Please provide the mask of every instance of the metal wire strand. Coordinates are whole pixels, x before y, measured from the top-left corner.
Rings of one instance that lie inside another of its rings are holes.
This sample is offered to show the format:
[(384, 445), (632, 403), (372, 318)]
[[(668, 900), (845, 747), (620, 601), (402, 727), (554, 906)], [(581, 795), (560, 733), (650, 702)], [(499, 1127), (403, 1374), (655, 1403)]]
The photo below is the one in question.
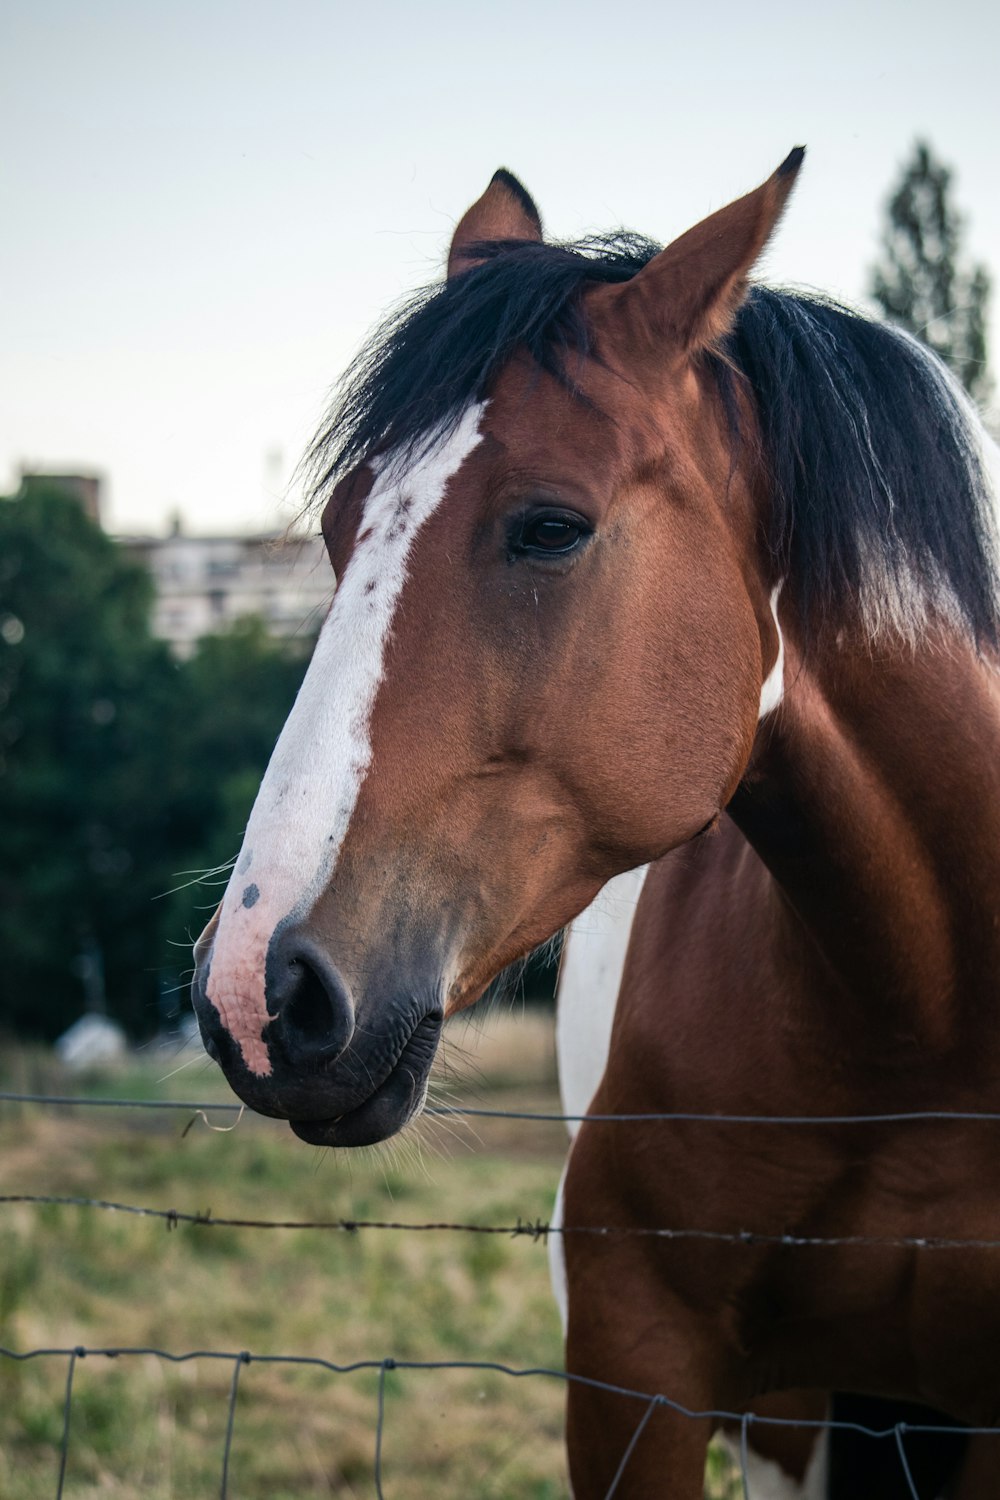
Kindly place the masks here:
[(748, 1436), (750, 1423), (753, 1419), (752, 1413), (745, 1413), (740, 1423), (740, 1464), (743, 1500), (750, 1500), (749, 1471), (749, 1447)]
[(905, 1450), (904, 1441), (904, 1435), (908, 1428), (908, 1424), (902, 1422), (897, 1424), (894, 1429), (894, 1436), (903, 1472), (913, 1500), (921, 1500), (913, 1477)]
[[(739, 1425), (748, 1417), (755, 1425), (818, 1432), (825, 1429), (849, 1431), (878, 1440), (893, 1437), (896, 1427), (875, 1428), (853, 1421), (779, 1417), (717, 1408), (693, 1409), (663, 1394), (639, 1390), (568, 1371), (542, 1366), (515, 1367), (496, 1361), (467, 1360), (361, 1359), (343, 1365), (319, 1356), (241, 1353), (234, 1351), (202, 1349), (177, 1353), (153, 1346), (79, 1347), (44, 1347), (21, 1352), (0, 1346), (0, 1357), (23, 1363), (41, 1358), (62, 1358), (150, 1356), (181, 1364), (203, 1359), (233, 1364), (236, 1360), (266, 1365), (321, 1369), (340, 1375), (385, 1368), (399, 1370), (492, 1372), (518, 1379), (542, 1377), (580, 1386), (648, 1405), (652, 1402), (688, 1419)], [(906, 1433), (954, 1434), (954, 1424), (905, 1423)], [(963, 1429), (969, 1436), (1000, 1437), (1000, 1426), (970, 1426)]]
[(241, 1351), (234, 1360), (228, 1407), (224, 1444), (220, 1490), (220, 1500), (227, 1500), (228, 1492), (229, 1469), (240, 1375), (242, 1367), (250, 1363), (252, 1357), (248, 1351)]
[(56, 1500), (62, 1500), (64, 1489), (68, 1457), (74, 1378), (77, 1360), (85, 1356), (86, 1350), (79, 1347), (69, 1351), (67, 1375), (64, 1402), (62, 1435), (60, 1449), (60, 1456), (56, 1495)]
[(377, 1403), (377, 1419), (375, 1441), (374, 1477), (377, 1500), (384, 1500), (382, 1484), (382, 1462), (385, 1416), (385, 1380), (387, 1372), (396, 1368), (396, 1361), (390, 1358), (384, 1358), (379, 1365)]
[(622, 1456), (605, 1496), (605, 1500), (613, 1500), (628, 1463), (638, 1443), (656, 1408), (663, 1404), (660, 1396), (652, 1396)]
[(0, 1194), (0, 1206), (20, 1204), (68, 1206), (159, 1219), (171, 1230), (183, 1223), (200, 1228), (232, 1228), (262, 1230), (312, 1230), (355, 1234), (361, 1231), (446, 1232), (544, 1240), (550, 1235), (594, 1237), (610, 1241), (621, 1238), (652, 1238), (670, 1241), (702, 1241), (733, 1244), (749, 1248), (770, 1246), (784, 1248), (876, 1248), (934, 1250), (1000, 1250), (1000, 1238), (955, 1238), (942, 1236), (814, 1235), (646, 1226), (559, 1225), (540, 1220), (518, 1220), (513, 1224), (487, 1225), (467, 1222), (340, 1219), (307, 1220), (250, 1218), (238, 1216), (217, 1216), (208, 1211), (183, 1211), (78, 1196), (23, 1194)]
[[(542, 1111), (516, 1111), (456, 1105), (426, 1106), (423, 1113), (433, 1118), (469, 1117), (571, 1124), (650, 1123), (702, 1123), (718, 1125), (809, 1126), (845, 1125), (852, 1126), (931, 1122), (965, 1122), (1000, 1123), (1000, 1111), (946, 1110), (940, 1109), (824, 1115), (788, 1115), (782, 1116), (686, 1111), (647, 1112), (643, 1113), (571, 1114)], [(34, 1104), (40, 1106), (182, 1111), (197, 1115), (206, 1111), (255, 1114), (237, 1102), (130, 1099), (24, 1093), (0, 1090), (0, 1103)]]

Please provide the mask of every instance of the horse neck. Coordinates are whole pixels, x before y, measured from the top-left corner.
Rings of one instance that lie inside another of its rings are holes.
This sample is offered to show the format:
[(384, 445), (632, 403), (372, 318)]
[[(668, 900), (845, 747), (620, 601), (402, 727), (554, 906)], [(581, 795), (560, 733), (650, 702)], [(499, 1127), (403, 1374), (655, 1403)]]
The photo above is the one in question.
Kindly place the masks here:
[(850, 1013), (859, 1005), (867, 1016), (883, 1016), (893, 1036), (905, 1034), (919, 1046), (949, 1047), (970, 1018), (994, 1002), (1000, 958), (1000, 676), (961, 639), (939, 635), (912, 649), (841, 645), (800, 657), (790, 641), (786, 663), (784, 701), (762, 726), (750, 768), (730, 811), (767, 866), (782, 894), (779, 919), (809, 941), (799, 945)]

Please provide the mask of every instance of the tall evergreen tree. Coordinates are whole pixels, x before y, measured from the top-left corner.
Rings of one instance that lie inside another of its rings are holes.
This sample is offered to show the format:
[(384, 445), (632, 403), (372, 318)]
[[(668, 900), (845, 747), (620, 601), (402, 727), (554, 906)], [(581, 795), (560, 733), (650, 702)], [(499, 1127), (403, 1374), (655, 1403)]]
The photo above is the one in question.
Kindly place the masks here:
[(991, 283), (985, 265), (965, 265), (962, 256), (963, 220), (951, 201), (952, 171), (935, 158), (927, 142), (918, 141), (888, 202), (881, 257), (871, 273), (871, 292), (889, 319), (921, 339), (943, 359), (975, 399), (987, 401), (992, 387), (987, 368), (987, 317)]

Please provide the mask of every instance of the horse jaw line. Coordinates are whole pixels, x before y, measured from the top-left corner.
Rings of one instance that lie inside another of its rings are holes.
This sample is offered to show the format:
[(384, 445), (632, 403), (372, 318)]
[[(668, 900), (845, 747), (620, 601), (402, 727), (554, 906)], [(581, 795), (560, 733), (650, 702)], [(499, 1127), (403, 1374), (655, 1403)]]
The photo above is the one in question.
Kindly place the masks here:
[(481, 439), (480, 425), (485, 403), (472, 403), (451, 432), (435, 441), (410, 465), (394, 455), (380, 463), (358, 527), (358, 540), (343, 574), (294, 705), (273, 752), (248, 823), (241, 852), (222, 903), (207, 982), (207, 992), (252, 1074), (267, 1076), (272, 1066), (262, 1034), (266, 1022), (265, 967), (269, 945), (278, 923), (301, 921), (333, 874), (372, 757), (371, 716), (383, 676), (385, 654), (416, 533), (441, 504), (449, 482)]
[(784, 641), (778, 618), (777, 607), (784, 580), (783, 578), (773, 588), (770, 595), (770, 607), (778, 639), (778, 652), (774, 663), (761, 688), (758, 723), (781, 704), (784, 693)]

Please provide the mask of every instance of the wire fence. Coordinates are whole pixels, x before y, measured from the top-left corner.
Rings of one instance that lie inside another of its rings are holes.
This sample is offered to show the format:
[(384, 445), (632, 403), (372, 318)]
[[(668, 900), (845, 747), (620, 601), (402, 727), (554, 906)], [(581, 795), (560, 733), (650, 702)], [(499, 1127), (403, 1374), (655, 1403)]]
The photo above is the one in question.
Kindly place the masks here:
[[(741, 1477), (744, 1494), (749, 1498), (748, 1440), (752, 1428), (781, 1428), (812, 1432), (841, 1431), (896, 1445), (915, 1500), (920, 1500), (905, 1456), (904, 1438), (917, 1435), (955, 1435), (954, 1425), (898, 1422), (886, 1427), (835, 1419), (794, 1419), (719, 1408), (693, 1409), (661, 1393), (642, 1391), (562, 1370), (542, 1366), (516, 1367), (493, 1361), (451, 1360), (426, 1361), (389, 1357), (340, 1363), (317, 1356), (255, 1354), (248, 1351), (201, 1349), (178, 1353), (151, 1346), (107, 1347), (72, 1346), (34, 1349), (22, 1352), (0, 1347), (0, 1358), (20, 1363), (44, 1359), (66, 1359), (67, 1369), (55, 1497), (63, 1500), (71, 1438), (74, 1383), (79, 1362), (88, 1358), (114, 1360), (131, 1357), (153, 1357), (176, 1365), (202, 1360), (232, 1364), (221, 1460), (220, 1500), (227, 1500), (241, 1371), (253, 1364), (273, 1367), (318, 1369), (339, 1376), (367, 1371), (379, 1373), (374, 1441), (374, 1475), (377, 1500), (385, 1500), (382, 1469), (385, 1433), (385, 1383), (390, 1372), (470, 1371), (499, 1374), (513, 1379), (542, 1378), (582, 1387), (641, 1405), (643, 1409), (603, 1498), (613, 1500), (634, 1451), (652, 1416), (660, 1409), (693, 1421), (727, 1425), (740, 1432)], [(1000, 1427), (970, 1427), (962, 1430), (969, 1436), (1000, 1437)]]
[[(912, 1500), (921, 1500), (904, 1445), (907, 1435), (955, 1434), (953, 1425), (900, 1422), (880, 1428), (853, 1421), (780, 1417), (726, 1409), (692, 1409), (661, 1392), (641, 1391), (567, 1371), (541, 1366), (519, 1367), (492, 1361), (381, 1358), (341, 1364), (321, 1357), (203, 1349), (178, 1353), (155, 1347), (88, 1347), (79, 1345), (18, 1351), (0, 1346), (0, 1361), (66, 1360), (67, 1366), (55, 1495), (63, 1500), (70, 1448), (75, 1377), (80, 1360), (150, 1356), (175, 1365), (201, 1360), (232, 1364), (221, 1462), (219, 1496), (227, 1500), (241, 1375), (249, 1365), (311, 1368), (342, 1376), (368, 1370), (378, 1374), (374, 1445), (374, 1481), (377, 1500), (384, 1500), (383, 1471), (387, 1377), (395, 1371), (487, 1371), (515, 1379), (539, 1378), (587, 1388), (643, 1407), (603, 1499), (614, 1500), (639, 1442), (657, 1410), (738, 1430), (740, 1479), (744, 1500), (750, 1500), (749, 1436), (754, 1427), (847, 1432), (894, 1445)], [(826, 1248), (857, 1247), (927, 1250), (1000, 1250), (1000, 1238), (953, 1238), (937, 1236), (822, 1236), (692, 1227), (567, 1225), (522, 1218), (505, 1224), (357, 1219), (270, 1219), (229, 1216), (66, 1195), (17, 1193), (0, 1195), (0, 1205), (53, 1205), (162, 1220), (167, 1228), (322, 1231), (355, 1235), (363, 1231), (489, 1235), (542, 1240), (551, 1235), (609, 1238), (635, 1236), (673, 1241), (702, 1240), (752, 1247)], [(429, 1115), (587, 1124), (686, 1123), (750, 1126), (847, 1126), (949, 1122), (1000, 1123), (1000, 1112), (937, 1110), (851, 1115), (774, 1116), (685, 1112), (585, 1115), (436, 1105), (426, 1111)], [(0, 1091), (0, 1103), (57, 1108), (181, 1111), (210, 1125), (209, 1114), (241, 1115), (244, 1107), (230, 1102), (129, 1099)], [(967, 1436), (1000, 1437), (1000, 1427), (964, 1427)]]

